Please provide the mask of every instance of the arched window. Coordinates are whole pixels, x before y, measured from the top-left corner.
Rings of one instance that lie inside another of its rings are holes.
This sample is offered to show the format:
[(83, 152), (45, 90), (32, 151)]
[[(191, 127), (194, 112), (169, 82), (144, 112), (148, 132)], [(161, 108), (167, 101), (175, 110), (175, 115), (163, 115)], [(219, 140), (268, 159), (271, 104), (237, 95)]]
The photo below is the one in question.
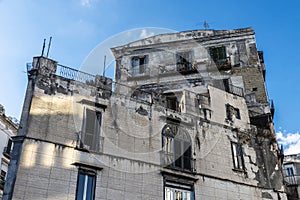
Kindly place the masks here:
[(174, 124), (168, 124), (166, 125), (165, 125), (162, 131), (162, 149), (163, 154), (162, 161), (164, 166), (182, 170), (187, 170), (191, 171), (192, 169), (191, 146), (191, 140), (189, 134), (185, 131), (179, 126)]

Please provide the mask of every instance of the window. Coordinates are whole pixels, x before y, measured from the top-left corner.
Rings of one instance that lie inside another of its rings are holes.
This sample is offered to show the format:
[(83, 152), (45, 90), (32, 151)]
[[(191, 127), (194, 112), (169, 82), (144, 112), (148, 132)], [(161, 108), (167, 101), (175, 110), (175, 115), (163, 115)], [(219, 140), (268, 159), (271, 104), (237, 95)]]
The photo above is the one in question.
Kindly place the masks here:
[(243, 170), (244, 172), (244, 162), (242, 146), (240, 143), (231, 142), (232, 155), (233, 159), (233, 163), (234, 169), (239, 170)]
[(146, 70), (146, 66), (148, 62), (148, 56), (144, 55), (145, 56), (137, 56), (133, 57), (131, 61), (132, 67), (132, 75), (144, 74)]
[(95, 199), (96, 173), (95, 171), (83, 169), (79, 169), (77, 184), (76, 199), (77, 200), (93, 200)]
[(172, 110), (177, 111), (179, 110), (179, 103), (176, 96), (174, 95), (168, 95), (170, 96), (166, 96), (166, 107)]
[(177, 125), (169, 124), (164, 127), (162, 132), (163, 148), (163, 165), (169, 167), (181, 170), (186, 170), (191, 171), (192, 169), (191, 147), (191, 143), (189, 135), (179, 127)]
[(165, 100), (165, 104), (164, 106), (169, 109), (179, 112), (181, 112), (183, 108), (183, 103), (180, 103), (180, 99), (182, 95), (180, 92), (176, 93), (176, 94), (172, 92), (168, 93), (165, 93), (164, 96)]
[(209, 48), (209, 52), (211, 59), (218, 68), (220, 70), (226, 70), (231, 69), (231, 66), (230, 59), (231, 58), (227, 57), (226, 51), (226, 47), (224, 46), (220, 46), (222, 47), (213, 47)]
[(13, 143), (11, 138), (10, 137), (7, 143), (7, 146), (5, 147), (4, 148), (3, 154), (8, 157), (10, 157), (11, 152), (12, 148), (12, 145)]
[(222, 47), (211, 47), (209, 50), (210, 55), (212, 59), (217, 65), (226, 63), (227, 61), (226, 50), (225, 46), (220, 46)]
[(233, 117), (237, 119), (241, 119), (240, 112), (238, 108), (235, 108), (229, 104), (226, 104), (226, 116), (228, 120), (232, 121), (233, 119)]
[(192, 59), (192, 53), (190, 52), (180, 52), (176, 54), (176, 59), (177, 71), (183, 71), (181, 72), (193, 70)]
[(165, 187), (165, 200), (192, 200), (193, 193), (191, 192), (193, 191), (189, 191), (175, 188), (168, 187)]
[[(178, 177), (174, 177), (168, 176), (166, 177), (164, 177), (164, 200), (194, 200), (194, 182), (193, 180), (183, 179)], [(178, 181), (175, 182), (174, 179)]]
[(251, 89), (253, 90), (251, 91), (257, 91), (258, 88), (256, 87)]
[(287, 166), (286, 171), (287, 176), (294, 176), (294, 172), (292, 167), (288, 167)]
[(82, 141), (85, 149), (86, 147), (88, 150), (99, 151), (100, 133), (101, 126), (102, 114), (101, 112), (88, 109), (85, 109), (85, 116), (83, 128)]

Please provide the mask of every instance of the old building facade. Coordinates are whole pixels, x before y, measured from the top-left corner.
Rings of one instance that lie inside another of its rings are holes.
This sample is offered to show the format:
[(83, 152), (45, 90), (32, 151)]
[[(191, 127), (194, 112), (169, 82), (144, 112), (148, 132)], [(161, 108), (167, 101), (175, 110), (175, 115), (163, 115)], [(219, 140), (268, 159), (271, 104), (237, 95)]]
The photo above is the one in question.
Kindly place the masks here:
[(288, 199), (291, 200), (295, 200), (300, 199), (300, 154), (293, 154), (289, 155), (286, 155), (284, 158), (283, 166), (284, 170), (284, 179), (287, 189)]
[(13, 146), (12, 139), (13, 136), (16, 136), (17, 132), (17, 129), (18, 125), (14, 122), (12, 118), (5, 115), (5, 111), (4, 106), (0, 104), (0, 150), (1, 154), (0, 173), (0, 199), (2, 198), (4, 186), (6, 179), (7, 172), (11, 154), (12, 146)]
[(265, 69), (262, 52), (257, 51), (254, 31), (250, 28), (231, 30), (200, 30), (158, 35), (117, 47), (111, 48), (116, 60), (115, 80), (98, 75), (94, 76), (59, 64), (55, 61), (44, 57), (35, 57), (28, 69), (28, 84), (18, 136), (14, 137), (14, 148), (3, 199), (148, 199), (181, 200), (204, 199), (286, 199), (281, 170), (281, 152), (277, 146), (272, 120), (274, 108), (268, 99), (265, 84)]

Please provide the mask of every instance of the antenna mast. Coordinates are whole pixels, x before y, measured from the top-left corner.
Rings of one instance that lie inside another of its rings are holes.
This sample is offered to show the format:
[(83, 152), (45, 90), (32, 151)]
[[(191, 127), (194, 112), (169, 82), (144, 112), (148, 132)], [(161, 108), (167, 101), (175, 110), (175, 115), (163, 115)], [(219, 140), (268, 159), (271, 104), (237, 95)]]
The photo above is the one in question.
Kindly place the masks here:
[(41, 57), (42, 56), (43, 58), (45, 46), (46, 39), (44, 39), (42, 51)]
[(103, 73), (103, 78), (105, 75), (105, 71), (106, 59), (106, 55), (104, 56), (104, 60)]
[(205, 21), (204, 20), (203, 26), (206, 31), (209, 27), (209, 24)]
[(52, 37), (50, 37), (49, 44), (48, 43), (48, 48), (46, 58), (48, 58), (50, 48), (52, 39)]

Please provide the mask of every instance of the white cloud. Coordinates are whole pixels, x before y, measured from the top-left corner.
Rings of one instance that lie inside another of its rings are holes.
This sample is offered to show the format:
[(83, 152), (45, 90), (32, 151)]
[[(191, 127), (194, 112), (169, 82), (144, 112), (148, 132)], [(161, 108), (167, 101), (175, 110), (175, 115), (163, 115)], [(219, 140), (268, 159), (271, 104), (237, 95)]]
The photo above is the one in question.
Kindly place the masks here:
[(300, 153), (300, 134), (299, 132), (293, 133), (288, 133), (280, 131), (277, 134), (276, 132), (277, 139), (279, 144), (282, 144), (284, 148), (284, 153), (287, 155), (291, 154), (295, 154)]
[(154, 32), (149, 32), (145, 29), (142, 29), (140, 36), (140, 38), (143, 38), (141, 39), (145, 38), (150, 37), (154, 35)]
[(92, 0), (81, 0), (81, 5), (86, 7), (90, 7), (92, 3)]

